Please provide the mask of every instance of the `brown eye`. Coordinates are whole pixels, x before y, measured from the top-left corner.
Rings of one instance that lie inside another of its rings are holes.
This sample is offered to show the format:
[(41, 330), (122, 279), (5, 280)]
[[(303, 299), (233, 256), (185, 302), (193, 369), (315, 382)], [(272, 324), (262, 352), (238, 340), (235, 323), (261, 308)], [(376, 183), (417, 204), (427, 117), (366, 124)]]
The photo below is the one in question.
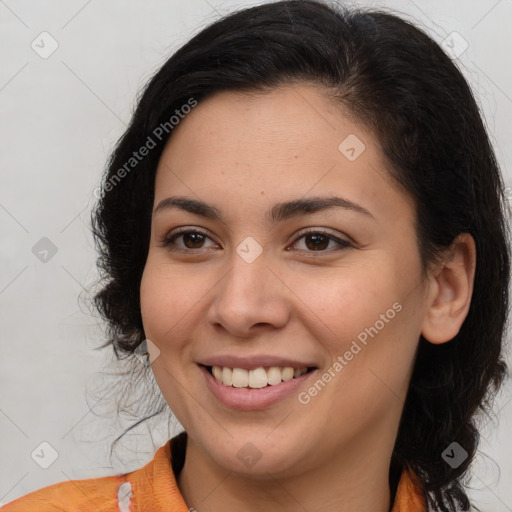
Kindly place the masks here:
[[(169, 235), (164, 238), (161, 243), (161, 247), (169, 248), (169, 250), (183, 251), (192, 250), (200, 250), (204, 248), (205, 241), (210, 238), (204, 233), (200, 231), (187, 229), (183, 229), (179, 231)], [(182, 243), (177, 245), (176, 241), (182, 238)]]
[[(314, 250), (321, 249), (326, 249), (329, 244), (331, 240), (326, 235), (320, 234), (311, 234), (304, 237), (306, 245), (309, 249)], [(309, 240), (312, 244), (307, 244)]]
[(183, 241), (184, 245), (188, 248), (192, 249), (203, 248), (201, 247), (204, 242), (204, 235), (194, 232), (187, 233), (181, 234)]
[(337, 244), (340, 249), (350, 247), (352, 243), (321, 231), (310, 231), (301, 234), (294, 242), (294, 246), (299, 240), (304, 239), (305, 249), (299, 249), (308, 252), (327, 252), (326, 250), (331, 242)]

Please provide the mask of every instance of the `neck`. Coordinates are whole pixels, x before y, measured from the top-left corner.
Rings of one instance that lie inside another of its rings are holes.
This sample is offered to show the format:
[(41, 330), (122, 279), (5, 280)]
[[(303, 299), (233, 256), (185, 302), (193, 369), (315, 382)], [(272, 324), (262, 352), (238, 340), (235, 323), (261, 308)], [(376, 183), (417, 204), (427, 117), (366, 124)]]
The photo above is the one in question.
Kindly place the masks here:
[(275, 478), (272, 474), (256, 479), (227, 470), (216, 463), (189, 437), (186, 444), (186, 456), (184, 465), (177, 479), (178, 486), (188, 506), (199, 512), (211, 512), (220, 511), (227, 512), (243, 510), (248, 512), (264, 510), (270, 512), (290, 512), (300, 510), (315, 510), (315, 512), (352, 512), (356, 509), (360, 512), (390, 512), (394, 491), (390, 490), (389, 461), (379, 464), (379, 460), (369, 450), (366, 457), (360, 453), (359, 456), (345, 449), (342, 455), (330, 457), (329, 463), (303, 471), (298, 470), (284, 477)]

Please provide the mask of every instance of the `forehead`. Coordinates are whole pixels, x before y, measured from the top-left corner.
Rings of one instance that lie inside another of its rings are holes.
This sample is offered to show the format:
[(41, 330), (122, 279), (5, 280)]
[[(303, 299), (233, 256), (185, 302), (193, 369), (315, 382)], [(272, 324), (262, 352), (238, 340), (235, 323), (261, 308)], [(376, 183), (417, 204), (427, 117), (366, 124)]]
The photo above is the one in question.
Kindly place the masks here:
[(405, 210), (412, 208), (412, 200), (394, 185), (385, 168), (378, 143), (366, 129), (344, 113), (342, 108), (317, 87), (309, 85), (288, 85), (258, 94), (227, 91), (220, 92), (200, 102), (174, 129), (159, 162), (156, 179), (155, 203), (172, 193), (198, 197), (223, 203), (230, 197), (248, 205), (290, 197), (339, 193), (360, 204), (372, 203), (374, 209), (384, 211), (391, 204), (401, 204)]

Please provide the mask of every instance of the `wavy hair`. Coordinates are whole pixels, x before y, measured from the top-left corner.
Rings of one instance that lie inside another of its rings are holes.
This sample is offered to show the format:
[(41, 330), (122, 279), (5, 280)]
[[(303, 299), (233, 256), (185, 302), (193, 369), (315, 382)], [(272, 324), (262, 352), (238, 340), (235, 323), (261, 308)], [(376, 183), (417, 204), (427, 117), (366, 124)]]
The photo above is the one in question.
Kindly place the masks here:
[[(477, 262), (471, 306), (458, 334), (446, 344), (432, 344), (420, 336), (417, 356), (391, 460), (392, 471), (411, 468), (420, 478), (428, 504), (444, 512), (469, 509), (470, 502), (462, 484), (479, 445), (478, 412), (490, 413), (493, 401), (508, 371), (502, 356), (509, 306), (510, 251), (504, 187), (499, 167), (474, 95), (459, 69), (435, 41), (422, 30), (398, 15), (380, 10), (342, 7), (318, 0), (277, 1), (236, 11), (208, 25), (181, 47), (151, 77), (139, 95), (130, 124), (112, 151), (102, 179), (101, 194), (92, 213), (92, 229), (98, 252), (101, 287), (94, 296), (94, 305), (107, 323), (107, 341), (99, 348), (112, 347), (118, 359), (133, 359), (132, 375), (137, 361), (132, 357), (145, 338), (141, 317), (139, 288), (149, 246), (155, 175), (160, 155), (173, 130), (172, 116), (180, 116), (192, 100), (199, 102), (217, 91), (264, 92), (285, 84), (305, 82), (317, 84), (376, 136), (393, 180), (415, 199), (418, 248), (424, 271), (460, 233), (469, 232), (476, 242)], [(454, 469), (440, 455), (454, 440), (468, 452), (468, 458)], [(149, 144), (149, 137), (154, 145), (143, 158), (132, 161), (134, 151)], [(163, 411), (163, 407), (138, 422)]]

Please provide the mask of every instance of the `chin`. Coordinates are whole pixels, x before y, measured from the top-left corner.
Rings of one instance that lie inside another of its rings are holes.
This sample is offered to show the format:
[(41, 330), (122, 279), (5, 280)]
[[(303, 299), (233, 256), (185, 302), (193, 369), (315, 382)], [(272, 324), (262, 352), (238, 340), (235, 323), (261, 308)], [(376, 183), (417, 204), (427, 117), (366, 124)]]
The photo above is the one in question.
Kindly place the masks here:
[(303, 464), (299, 464), (299, 455), (296, 447), (301, 445), (301, 440), (297, 440), (297, 446), (285, 446), (279, 445), (277, 448), (274, 442), (253, 436), (249, 436), (241, 441), (229, 443), (229, 447), (217, 446), (211, 446), (210, 455), (216, 463), (226, 470), (242, 476), (249, 477), (260, 480), (266, 480), (273, 478), (291, 476), (304, 470)]

